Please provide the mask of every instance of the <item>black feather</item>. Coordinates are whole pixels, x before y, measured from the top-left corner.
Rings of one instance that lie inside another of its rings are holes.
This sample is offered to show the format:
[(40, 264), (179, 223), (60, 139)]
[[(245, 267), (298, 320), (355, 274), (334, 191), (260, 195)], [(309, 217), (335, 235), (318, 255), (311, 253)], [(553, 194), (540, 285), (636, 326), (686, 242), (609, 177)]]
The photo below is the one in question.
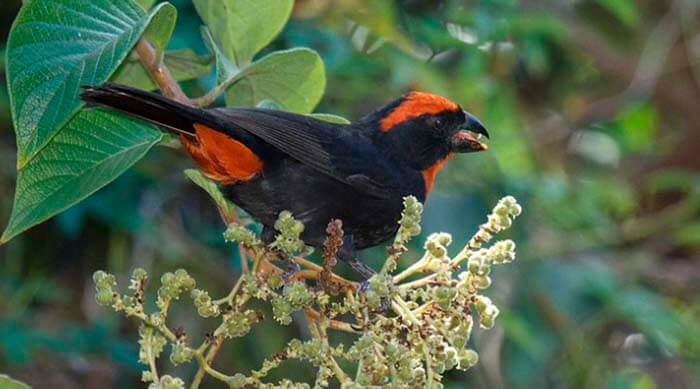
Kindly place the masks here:
[(83, 86), (84, 91), (79, 96), (90, 105), (106, 107), (141, 119), (156, 125), (168, 131), (178, 134), (193, 136), (194, 132), (193, 123), (203, 122), (204, 111), (190, 107), (160, 95), (113, 83), (105, 83), (97, 87)]

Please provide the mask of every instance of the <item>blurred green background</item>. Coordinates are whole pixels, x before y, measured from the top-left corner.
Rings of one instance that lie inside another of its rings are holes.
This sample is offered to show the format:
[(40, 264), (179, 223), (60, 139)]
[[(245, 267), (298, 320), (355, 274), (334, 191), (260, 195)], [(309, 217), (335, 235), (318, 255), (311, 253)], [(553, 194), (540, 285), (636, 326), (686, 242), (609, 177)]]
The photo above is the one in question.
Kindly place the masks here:
[[(447, 388), (695, 388), (700, 387), (700, 112), (700, 3), (692, 0), (520, 0), (431, 0), (357, 1), (297, 0), (292, 20), (270, 48), (309, 46), (321, 53), (328, 72), (327, 92), (318, 110), (355, 118), (411, 89), (423, 90), (448, 96), (481, 118), (492, 134), (489, 152), (458, 157), (443, 171), (426, 206), (424, 232), (451, 231), (458, 246), (464, 244), (498, 198), (513, 193), (525, 209), (511, 236), (518, 244), (517, 262), (497, 269), (489, 294), (502, 310), (494, 331), (476, 331), (475, 346), (482, 359), (477, 367), (465, 373), (451, 372), (445, 381)], [(130, 387), (139, 383), (135, 324), (95, 305), (91, 273), (102, 268), (116, 274), (124, 281), (132, 268), (142, 266), (154, 275), (183, 266), (213, 293), (225, 294), (239, 269), (235, 252), (221, 241), (222, 226), (210, 201), (181, 172), (192, 165), (179, 149), (157, 148), (121, 178), (80, 204), (0, 247), (0, 369), (39, 388), (76, 388)], [(0, 1), (0, 225), (9, 219), (15, 180), (15, 149), (4, 76), (4, 42), (21, 0)], [(280, 327), (268, 320), (249, 337), (226, 344), (214, 365), (228, 373), (256, 368), (263, 358), (279, 350), (291, 337), (305, 337), (303, 326)], [(192, 47), (205, 54), (198, 31), (201, 21), (188, 0), (174, 0), (180, 14), (172, 48)], [(193, 322), (190, 307), (183, 303), (172, 317), (196, 337), (214, 324)], [(289, 363), (274, 372), (273, 378), (310, 379), (311, 367)], [(214, 83), (212, 78), (185, 83), (192, 97), (204, 93)], [(164, 362), (162, 371), (189, 376), (191, 367), (174, 369)], [(381, 247), (363, 254), (377, 264), (383, 255)], [(420, 238), (404, 261), (414, 258), (421, 245)]]

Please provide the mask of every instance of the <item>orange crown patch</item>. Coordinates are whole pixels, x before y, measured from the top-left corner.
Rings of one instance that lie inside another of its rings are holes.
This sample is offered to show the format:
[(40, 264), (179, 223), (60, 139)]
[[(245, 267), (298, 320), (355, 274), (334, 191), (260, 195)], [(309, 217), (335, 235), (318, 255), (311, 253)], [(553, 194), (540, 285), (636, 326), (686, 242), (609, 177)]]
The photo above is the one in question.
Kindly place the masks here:
[(388, 116), (381, 120), (380, 125), (381, 130), (386, 132), (396, 125), (406, 120), (426, 114), (430, 115), (439, 113), (445, 111), (455, 111), (460, 108), (457, 104), (443, 97), (423, 92), (410, 92), (405, 98)]

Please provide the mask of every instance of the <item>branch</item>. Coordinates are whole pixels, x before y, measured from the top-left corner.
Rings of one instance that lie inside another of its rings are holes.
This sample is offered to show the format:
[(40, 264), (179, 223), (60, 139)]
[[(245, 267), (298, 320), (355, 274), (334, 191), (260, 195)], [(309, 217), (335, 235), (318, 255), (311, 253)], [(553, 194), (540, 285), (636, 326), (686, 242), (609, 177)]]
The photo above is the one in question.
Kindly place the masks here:
[(201, 108), (211, 105), (216, 99), (230, 87), (234, 84), (239, 80), (237, 76), (234, 76), (217, 85), (205, 95), (201, 97), (197, 98), (191, 100), (191, 105)]
[(169, 70), (157, 56), (156, 50), (152, 46), (145, 38), (141, 38), (136, 45), (135, 50), (148, 74), (150, 75), (153, 81), (157, 84), (163, 95), (181, 103), (192, 106), (192, 102), (185, 94), (178, 83), (171, 74)]

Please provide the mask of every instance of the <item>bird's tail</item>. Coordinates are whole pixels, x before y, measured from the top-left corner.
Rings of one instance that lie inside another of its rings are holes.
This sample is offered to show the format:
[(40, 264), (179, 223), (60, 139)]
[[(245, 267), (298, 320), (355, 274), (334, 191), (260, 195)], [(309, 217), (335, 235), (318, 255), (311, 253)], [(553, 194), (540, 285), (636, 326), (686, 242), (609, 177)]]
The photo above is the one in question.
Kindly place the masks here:
[(113, 83), (105, 83), (96, 87), (86, 86), (80, 97), (90, 105), (103, 106), (149, 122), (163, 129), (178, 135), (195, 136), (194, 124), (206, 122), (207, 116), (203, 110), (194, 108), (157, 94)]
[(257, 174), (263, 166), (258, 156), (245, 141), (254, 143), (254, 139), (242, 132), (226, 131), (227, 125), (213, 112), (191, 107), (160, 95), (117, 84), (106, 83), (95, 87), (85, 87), (80, 97), (90, 105), (101, 106), (144, 120), (179, 136), (181, 143), (205, 176), (215, 181), (225, 184), (248, 180)]

